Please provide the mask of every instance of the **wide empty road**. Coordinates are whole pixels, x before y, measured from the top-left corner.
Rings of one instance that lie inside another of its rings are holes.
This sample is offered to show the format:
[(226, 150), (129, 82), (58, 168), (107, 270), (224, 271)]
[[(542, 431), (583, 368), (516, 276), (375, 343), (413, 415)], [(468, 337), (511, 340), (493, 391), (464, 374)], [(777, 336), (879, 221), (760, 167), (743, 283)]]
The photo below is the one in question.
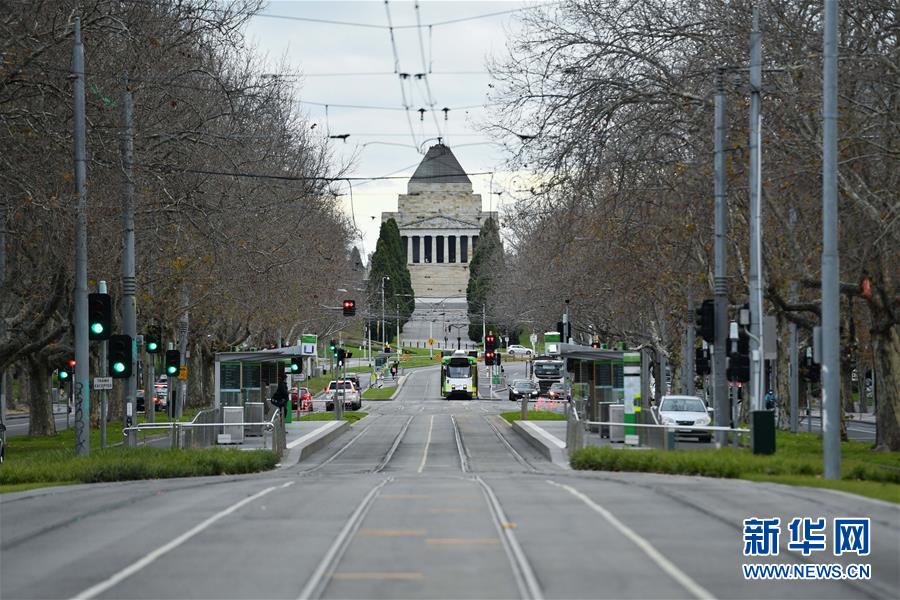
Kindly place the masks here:
[[(5, 598), (634, 598), (897, 598), (900, 594), (900, 510), (894, 506), (832, 492), (737, 481), (641, 474), (572, 472), (545, 461), (516, 435), (497, 413), (516, 407), (506, 400), (448, 401), (439, 398), (438, 370), (429, 368), (411, 374), (397, 401), (365, 403), (370, 415), (328, 446), (300, 463), (259, 475), (73, 486), (7, 495), (0, 500), (0, 596)], [(787, 521), (796, 516), (824, 517), (863, 516), (872, 518), (872, 550), (869, 557), (834, 557), (830, 550), (807, 557), (787, 550)], [(744, 580), (740, 566), (745, 562), (871, 564), (871, 581), (774, 582)], [(743, 558), (742, 519), (759, 516), (782, 518), (781, 556), (764, 559)]]

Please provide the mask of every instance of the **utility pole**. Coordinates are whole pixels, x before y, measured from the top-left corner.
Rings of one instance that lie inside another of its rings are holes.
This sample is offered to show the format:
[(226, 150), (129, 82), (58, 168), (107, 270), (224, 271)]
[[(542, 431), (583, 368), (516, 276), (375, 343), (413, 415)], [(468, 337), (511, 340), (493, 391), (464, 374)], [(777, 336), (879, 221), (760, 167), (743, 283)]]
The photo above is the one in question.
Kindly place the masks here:
[(695, 391), (694, 378), (695, 367), (694, 362), (695, 331), (694, 324), (695, 310), (693, 292), (693, 284), (691, 283), (689, 287), (688, 300), (688, 315), (686, 333), (686, 348), (683, 363), (685, 365), (683, 385), (685, 395), (694, 395)]
[[(0, 207), (0, 288), (6, 289), (6, 232), (8, 217), (8, 203), (6, 195), (2, 195)], [(0, 424), (6, 425), (7, 415), (7, 399), (6, 368), (0, 365)], [(0, 317), (0, 339), (5, 339), (6, 329), (6, 320)], [(0, 442), (5, 448), (6, 440), (5, 428), (0, 427)]]
[(839, 266), (837, 212), (838, 109), (837, 96), (838, 73), (837, 69), (838, 53), (837, 45), (838, 15), (838, 0), (826, 0), (824, 8), (823, 107), (823, 185), (822, 189), (823, 211), (822, 290), (822, 411), (824, 460), (824, 475), (826, 479), (841, 479), (840, 420), (841, 416), (839, 374)]
[[(798, 333), (796, 324), (792, 320), (789, 324), (789, 359), (790, 363), (789, 374), (790, 412), (790, 431), (795, 434), (798, 430), (799, 418), (799, 364)], [(791, 207), (789, 214), (789, 223), (792, 235), (795, 235), (795, 231), (797, 216), (795, 207)], [(797, 302), (797, 295), (798, 285), (796, 281), (792, 281), (790, 285), (790, 292), (791, 302)]]
[(385, 324), (385, 291), (384, 284), (385, 280), (390, 280), (390, 276), (382, 276), (381, 281), (381, 289), (382, 311), (381, 328), (382, 346), (382, 350), (384, 346), (386, 341)]
[(759, 7), (754, 5), (752, 18), (750, 70), (750, 139), (749, 143), (750, 163), (749, 183), (750, 227), (750, 342), (753, 372), (750, 383), (750, 406), (752, 410), (761, 410), (763, 406), (762, 400), (765, 369), (762, 319), (763, 315), (762, 287), (763, 283), (761, 244), (762, 246), (761, 193), (761, 87), (762, 83), (761, 50), (761, 34), (759, 30)]
[(189, 299), (187, 286), (187, 282), (183, 281), (181, 285), (180, 297), (182, 313), (179, 323), (178, 336), (179, 334), (178, 343), (180, 355), (180, 368), (178, 378), (178, 388), (177, 401), (174, 414), (176, 419), (182, 416), (187, 397), (187, 382), (186, 378), (182, 379), (181, 374), (181, 369), (187, 369), (188, 353)]
[[(101, 448), (105, 449), (107, 445), (107, 431), (108, 401), (109, 391), (102, 389), (101, 393)], [(108, 340), (102, 340), (100, 343), (100, 377), (106, 377), (109, 375), (108, 368)], [(106, 281), (102, 280), (98, 282), (98, 292), (102, 294), (107, 294), (108, 290)]]
[(482, 302), (483, 327), (482, 336), (482, 347), (485, 348), (486, 330), (486, 303)]
[[(726, 343), (729, 327), (727, 311), (728, 307), (728, 288), (726, 254), (727, 224), (725, 153), (725, 111), (724, 68), (720, 67), (716, 74), (714, 163), (715, 177), (714, 187), (715, 205), (715, 344), (713, 357), (714, 365), (714, 409), (717, 426), (727, 427), (730, 420), (730, 410), (726, 377)], [(721, 447), (725, 444), (726, 436), (724, 431), (716, 431), (717, 444)]]
[[(122, 116), (124, 127), (122, 141), (123, 201), (123, 234), (122, 287), (122, 318), (124, 333), (132, 338), (132, 365), (137, 365), (137, 356), (136, 343), (137, 337), (135, 297), (136, 293), (135, 262), (135, 247), (133, 157), (133, 123), (132, 96), (126, 75), (121, 99), (122, 105)], [(137, 368), (133, 368), (132, 373), (125, 383), (125, 404), (126, 424), (131, 427), (136, 421)], [(130, 446), (136, 445), (136, 432), (129, 432), (125, 443)], [(148, 412), (147, 393), (145, 389), (145, 416)]]
[(87, 207), (86, 184), (86, 127), (85, 104), (84, 51), (81, 39), (80, 17), (76, 17), (74, 24), (74, 39), (72, 73), (73, 77), (74, 170), (77, 199), (76, 211), (74, 327), (75, 333), (75, 365), (73, 385), (74, 389), (76, 454), (84, 457), (90, 453), (89, 434), (89, 412), (90, 408), (87, 268), (87, 238), (86, 215)]

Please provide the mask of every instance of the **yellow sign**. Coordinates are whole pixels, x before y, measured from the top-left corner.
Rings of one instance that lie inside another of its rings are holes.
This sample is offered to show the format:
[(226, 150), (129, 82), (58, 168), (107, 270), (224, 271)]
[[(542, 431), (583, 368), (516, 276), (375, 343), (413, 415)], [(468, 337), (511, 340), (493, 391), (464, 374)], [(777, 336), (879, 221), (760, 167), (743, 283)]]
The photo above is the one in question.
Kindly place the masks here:
[(429, 338), (427, 341), (427, 342), (429, 346), (433, 346), (434, 344), (434, 340), (433, 338)]
[(185, 366), (181, 366), (178, 375), (178, 379), (181, 380), (187, 380), (188, 376), (188, 368), (185, 364)]

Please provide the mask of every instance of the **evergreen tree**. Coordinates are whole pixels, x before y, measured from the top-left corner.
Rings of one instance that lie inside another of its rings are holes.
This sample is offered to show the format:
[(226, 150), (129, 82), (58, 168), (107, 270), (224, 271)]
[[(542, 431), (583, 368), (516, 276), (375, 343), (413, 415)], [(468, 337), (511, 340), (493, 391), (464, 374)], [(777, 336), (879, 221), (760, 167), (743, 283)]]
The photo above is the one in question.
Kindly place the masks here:
[[(375, 251), (372, 256), (369, 276), (368, 295), (372, 300), (373, 323), (380, 323), (381, 305), (381, 288), (382, 278), (386, 276), (391, 279), (384, 281), (384, 297), (385, 301), (384, 312), (386, 320), (386, 341), (392, 338), (391, 332), (396, 331), (396, 316), (398, 303), (401, 329), (414, 310), (414, 300), (410, 274), (408, 269), (398, 226), (393, 218), (382, 223)], [(375, 325), (372, 330), (377, 332), (381, 325)]]
[[(469, 319), (469, 339), (474, 340), (480, 340), (482, 336), (482, 315), (483, 307), (491, 294), (495, 279), (503, 272), (504, 264), (503, 249), (498, 226), (493, 218), (488, 218), (481, 228), (476, 249), (469, 264), (469, 280), (467, 288), (467, 296)], [(487, 329), (498, 333), (498, 328), (492, 324), (488, 314)]]

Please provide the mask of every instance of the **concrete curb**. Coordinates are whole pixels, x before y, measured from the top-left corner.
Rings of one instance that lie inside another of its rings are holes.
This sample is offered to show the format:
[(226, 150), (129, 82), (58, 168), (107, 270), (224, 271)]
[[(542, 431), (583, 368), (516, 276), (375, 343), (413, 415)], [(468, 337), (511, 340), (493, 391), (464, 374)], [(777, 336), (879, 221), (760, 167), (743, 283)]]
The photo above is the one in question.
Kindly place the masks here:
[(351, 425), (346, 421), (328, 421), (323, 423), (323, 426), (299, 438), (288, 443), (285, 456), (281, 460), (281, 469), (294, 466), (331, 442), (349, 429)]
[(405, 374), (401, 375), (397, 383), (396, 388), (389, 400), (394, 400), (401, 390), (403, 385), (404, 385), (410, 374)]
[(512, 429), (527, 442), (546, 458), (558, 466), (565, 469), (571, 469), (568, 455), (566, 451), (565, 444), (546, 432), (538, 426), (529, 421), (524, 421), (516, 420), (512, 422)]

